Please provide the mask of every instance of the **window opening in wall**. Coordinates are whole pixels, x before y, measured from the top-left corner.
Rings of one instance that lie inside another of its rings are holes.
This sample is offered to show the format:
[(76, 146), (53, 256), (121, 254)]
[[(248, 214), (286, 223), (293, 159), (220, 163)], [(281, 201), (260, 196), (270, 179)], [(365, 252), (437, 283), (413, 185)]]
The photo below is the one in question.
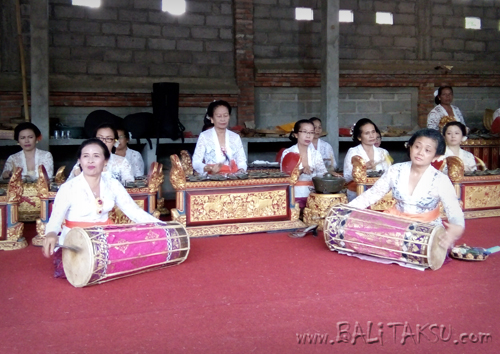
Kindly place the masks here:
[(468, 29), (481, 29), (481, 19), (476, 17), (466, 17), (465, 20), (465, 28)]
[(376, 12), (376, 23), (379, 24), (384, 24), (393, 25), (393, 14), (388, 12)]
[(351, 10), (339, 10), (339, 22), (348, 23), (350, 23), (354, 21), (353, 15), (353, 11)]
[(162, 0), (162, 11), (167, 12), (174, 15), (181, 15), (185, 13), (186, 9), (186, 1), (184, 0)]
[(295, 19), (298, 20), (302, 20), (309, 21), (313, 20), (313, 11), (311, 8), (307, 8), (297, 7), (295, 10)]
[(101, 3), (101, 0), (72, 0), (72, 5), (79, 6), (85, 6), (89, 7), (96, 8), (100, 7)]

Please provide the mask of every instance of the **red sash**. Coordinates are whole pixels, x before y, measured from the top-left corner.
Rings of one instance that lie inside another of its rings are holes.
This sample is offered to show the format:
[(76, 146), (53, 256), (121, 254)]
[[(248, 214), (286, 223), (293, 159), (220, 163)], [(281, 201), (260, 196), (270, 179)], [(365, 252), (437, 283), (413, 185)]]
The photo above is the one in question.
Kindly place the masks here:
[(386, 213), (404, 218), (411, 219), (416, 221), (425, 222), (430, 222), (436, 220), (440, 215), (439, 207), (438, 207), (431, 211), (425, 213), (417, 214), (408, 213), (402, 212), (398, 210), (394, 207), (391, 207), (393, 208), (384, 211), (384, 213)]

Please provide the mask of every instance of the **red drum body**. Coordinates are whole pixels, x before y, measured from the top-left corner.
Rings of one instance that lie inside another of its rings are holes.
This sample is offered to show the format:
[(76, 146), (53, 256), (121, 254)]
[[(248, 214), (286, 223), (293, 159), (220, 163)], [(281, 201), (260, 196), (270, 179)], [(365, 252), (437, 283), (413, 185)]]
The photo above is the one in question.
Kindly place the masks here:
[(189, 237), (187, 231), (179, 222), (169, 222), (165, 224), (145, 224), (111, 225), (87, 228), (73, 228), (67, 234), (63, 246), (78, 248), (77, 252), (67, 249), (63, 249), (63, 264), (65, 273), (68, 280), (74, 287), (82, 287), (101, 283), (123, 277), (182, 263), (187, 258), (190, 247)]
[(364, 254), (412, 264), (437, 270), (442, 266), (446, 256), (446, 250), (439, 246), (439, 236), (445, 233), (444, 227), (397, 217), (379, 212), (368, 210), (362, 210), (343, 205), (333, 206), (325, 217), (324, 232), (325, 241), (330, 250), (334, 250)]

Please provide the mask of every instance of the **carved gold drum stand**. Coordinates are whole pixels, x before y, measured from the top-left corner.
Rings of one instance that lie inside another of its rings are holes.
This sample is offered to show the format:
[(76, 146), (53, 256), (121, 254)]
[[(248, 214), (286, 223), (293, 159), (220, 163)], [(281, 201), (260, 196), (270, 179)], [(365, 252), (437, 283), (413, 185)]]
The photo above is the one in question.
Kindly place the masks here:
[(345, 204), (348, 202), (347, 197), (345, 193), (331, 194), (310, 193), (308, 197), (306, 206), (303, 212), (303, 220), (306, 225), (309, 226), (317, 224), (318, 226), (318, 230), (323, 230), (324, 219), (331, 207), (340, 204)]

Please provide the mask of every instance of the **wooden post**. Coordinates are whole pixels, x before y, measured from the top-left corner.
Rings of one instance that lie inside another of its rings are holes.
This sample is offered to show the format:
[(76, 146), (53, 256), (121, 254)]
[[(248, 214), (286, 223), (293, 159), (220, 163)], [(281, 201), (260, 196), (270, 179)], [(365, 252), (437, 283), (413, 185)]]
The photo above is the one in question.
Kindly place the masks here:
[(22, 35), (22, 27), (21, 22), (20, 5), (19, 0), (16, 0), (16, 16), (17, 22), (18, 42), (20, 54), (21, 70), (22, 76), (22, 80), (23, 100), (25, 116), (25, 120), (29, 122), (30, 120), (28, 103), (27, 90), (26, 73), (25, 62), (23, 42)]

